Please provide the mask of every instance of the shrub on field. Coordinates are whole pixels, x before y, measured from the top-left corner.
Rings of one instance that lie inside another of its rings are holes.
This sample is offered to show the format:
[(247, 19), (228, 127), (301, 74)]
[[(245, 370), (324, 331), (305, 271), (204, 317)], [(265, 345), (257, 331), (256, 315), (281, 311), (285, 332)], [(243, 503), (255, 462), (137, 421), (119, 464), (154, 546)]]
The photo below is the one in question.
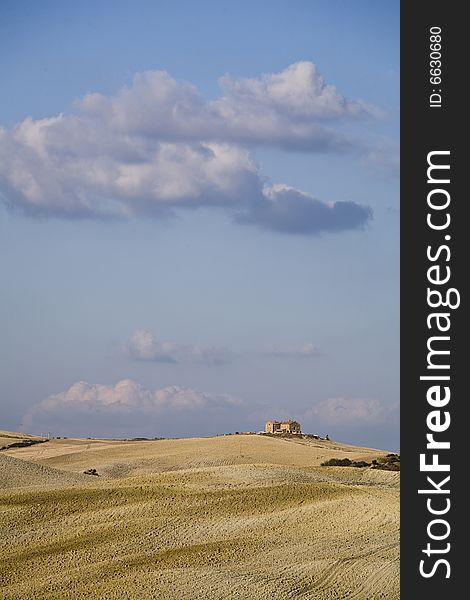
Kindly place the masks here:
[(334, 458), (332, 458), (328, 460), (322, 463), (321, 462), (321, 466), (349, 466), (353, 465), (351, 460), (347, 458), (340, 459)]
[(385, 470), (392, 471), (400, 471), (400, 454), (389, 454), (384, 457), (372, 461), (372, 468), (375, 469)]
[(321, 463), (321, 466), (334, 466), (351, 467), (355, 467), (362, 468), (371, 466), (369, 462), (363, 461), (352, 461), (347, 458), (339, 459), (333, 458)]

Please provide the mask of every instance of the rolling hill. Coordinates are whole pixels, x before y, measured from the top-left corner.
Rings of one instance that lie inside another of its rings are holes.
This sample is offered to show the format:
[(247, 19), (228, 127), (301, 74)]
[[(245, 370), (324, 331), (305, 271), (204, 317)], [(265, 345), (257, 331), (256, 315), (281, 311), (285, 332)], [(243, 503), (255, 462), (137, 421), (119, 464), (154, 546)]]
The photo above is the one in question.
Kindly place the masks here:
[[(399, 473), (362, 468), (321, 467), (321, 463), (331, 458), (372, 461), (387, 452), (326, 441), (251, 435), (236, 435), (204, 438), (134, 441), (95, 439), (54, 439), (44, 443), (4, 450), (0, 454), (0, 480), (2, 568), (2, 597), (7, 599), (36, 598), (118, 598), (147, 599), (300, 598), (320, 600), (350, 598), (374, 600), (399, 599)], [(83, 474), (93, 468), (99, 476)]]

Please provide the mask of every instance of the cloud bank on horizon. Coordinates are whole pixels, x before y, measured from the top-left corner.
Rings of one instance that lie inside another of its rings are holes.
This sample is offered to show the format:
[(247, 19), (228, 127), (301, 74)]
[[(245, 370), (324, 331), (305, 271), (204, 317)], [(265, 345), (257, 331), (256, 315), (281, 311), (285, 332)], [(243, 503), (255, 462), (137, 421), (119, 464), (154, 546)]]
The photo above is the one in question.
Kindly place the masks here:
[(65, 391), (48, 397), (32, 406), (23, 417), (22, 426), (29, 430), (45, 430), (59, 432), (63, 435), (114, 435), (119, 434), (129, 436), (133, 430), (149, 434), (156, 431), (160, 434), (164, 434), (166, 429), (177, 421), (182, 431), (186, 431), (197, 414), (204, 414), (217, 427), (219, 417), (236, 410), (243, 403), (239, 399), (228, 394), (216, 394), (200, 392), (188, 387), (176, 386), (167, 386), (161, 389), (150, 390), (130, 379), (124, 379), (113, 385), (99, 384), (91, 384), (84, 381), (77, 382)]
[(257, 146), (274, 147), (287, 151), (322, 152), (365, 152), (360, 143), (339, 133), (338, 124), (347, 119), (378, 118), (380, 110), (359, 100), (347, 99), (323, 79), (314, 63), (303, 61), (291, 65), (279, 73), (266, 74), (256, 79), (233, 79), (225, 75), (219, 81), (221, 96), (211, 101), (205, 100), (194, 85), (176, 81), (163, 71), (149, 71), (135, 75), (132, 84), (111, 97), (91, 92), (77, 103), (77, 113), (34, 120), (30, 116), (8, 131), (0, 128), (0, 192), (5, 205), (31, 216), (73, 218), (97, 218), (168, 217), (177, 214), (176, 210), (212, 206), (226, 209), (236, 223), (284, 233), (308, 235), (364, 228), (372, 217), (371, 208), (351, 201), (324, 202), (303, 191), (278, 183), (268, 183), (249, 151)]
[(23, 417), (22, 427), (32, 432), (47, 431), (62, 435), (129, 436), (135, 434), (149, 437), (157, 435), (166, 437), (171, 430), (173, 435), (208, 435), (239, 430), (258, 430), (264, 427), (264, 421), (269, 418), (295, 418), (300, 420), (304, 432), (316, 433), (327, 428), (338, 432), (366, 426), (382, 426), (397, 416), (397, 406), (387, 406), (374, 399), (352, 398), (329, 399), (315, 403), (307, 409), (289, 409), (285, 407), (249, 405), (241, 399), (228, 394), (217, 394), (198, 391), (188, 387), (170, 386), (151, 391), (131, 379), (125, 379), (114, 384), (92, 384), (82, 381), (75, 383), (65, 391), (51, 396), (33, 405)]

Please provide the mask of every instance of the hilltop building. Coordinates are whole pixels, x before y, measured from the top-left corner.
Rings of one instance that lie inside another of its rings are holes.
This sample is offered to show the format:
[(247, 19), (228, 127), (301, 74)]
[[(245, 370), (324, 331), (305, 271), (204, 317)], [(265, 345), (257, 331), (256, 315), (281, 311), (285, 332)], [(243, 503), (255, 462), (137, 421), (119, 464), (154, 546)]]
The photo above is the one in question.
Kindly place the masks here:
[(265, 429), (266, 433), (286, 433), (301, 434), (301, 429), (300, 424), (296, 421), (290, 420), (286, 421), (268, 420), (266, 423), (266, 427)]

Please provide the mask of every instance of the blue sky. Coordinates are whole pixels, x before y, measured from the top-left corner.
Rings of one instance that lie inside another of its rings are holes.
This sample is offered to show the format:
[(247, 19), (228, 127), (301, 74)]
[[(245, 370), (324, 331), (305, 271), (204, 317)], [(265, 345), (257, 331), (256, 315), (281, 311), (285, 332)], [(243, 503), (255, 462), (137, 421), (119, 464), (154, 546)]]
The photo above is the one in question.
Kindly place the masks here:
[(3, 94), (0, 110), (0, 234), (2, 285), (1, 403), (2, 427), (67, 435), (200, 435), (262, 428), (266, 418), (299, 418), (304, 429), (341, 440), (393, 449), (398, 449), (399, 239), (398, 217), (399, 45), (399, 2), (153, 2), (5, 2), (0, 7), (0, 66)]

